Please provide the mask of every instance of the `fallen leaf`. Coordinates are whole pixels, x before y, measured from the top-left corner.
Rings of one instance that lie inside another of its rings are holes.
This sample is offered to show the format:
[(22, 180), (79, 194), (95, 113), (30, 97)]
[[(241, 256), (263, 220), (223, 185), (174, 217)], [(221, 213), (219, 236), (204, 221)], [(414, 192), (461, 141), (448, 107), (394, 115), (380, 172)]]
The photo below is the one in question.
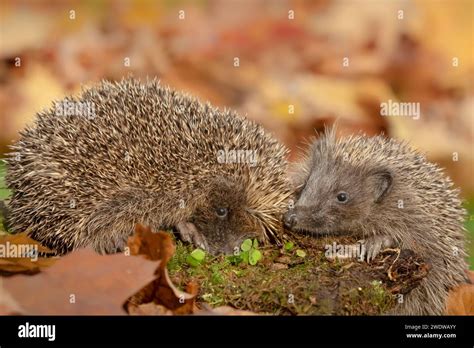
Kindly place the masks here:
[(21, 307), (10, 294), (3, 287), (3, 281), (1, 277), (0, 279), (0, 315), (16, 315), (23, 314), (24, 310)]
[(203, 315), (233, 315), (237, 316), (252, 315), (258, 315), (255, 313), (250, 311), (240, 310), (233, 308), (229, 306), (223, 306), (214, 308), (210, 308), (206, 306), (206, 308), (197, 312), (196, 314)]
[(135, 230), (135, 234), (128, 238), (128, 246), (132, 255), (142, 255), (146, 258), (152, 260), (160, 260), (160, 267), (165, 267), (166, 265), (173, 255), (175, 251), (175, 247), (170, 234), (165, 232), (161, 232), (155, 233), (151, 231), (151, 229), (140, 224), (137, 224)]
[(446, 307), (446, 315), (474, 315), (474, 285), (470, 284), (463, 284), (454, 289), (450, 291)]
[(130, 314), (150, 310), (155, 313), (152, 306), (142, 307), (145, 304), (153, 303), (172, 311), (173, 314), (191, 314), (196, 310), (195, 305), (195, 298), (198, 293), (198, 288), (197, 284), (193, 283), (188, 284), (186, 292), (180, 290), (175, 287), (169, 277), (166, 265), (176, 251), (170, 234), (165, 232), (152, 232), (150, 228), (138, 224), (136, 227), (136, 232), (134, 236), (129, 238), (128, 245), (132, 253), (137, 253), (154, 260), (160, 260), (160, 263), (155, 272), (157, 278), (131, 297), (125, 302), (124, 307)]
[(129, 312), (130, 315), (171, 315), (174, 313), (173, 312), (162, 305), (154, 304), (156, 303), (150, 302), (152, 303), (148, 303), (135, 306), (131, 306)]
[(38, 253), (53, 253), (49, 249), (43, 246), (36, 241), (28, 237), (27, 233), (20, 233), (16, 234), (7, 234), (0, 236), (0, 274), (21, 273), (36, 273), (40, 271), (40, 269), (51, 266), (56, 260), (56, 258), (48, 257), (38, 257)]
[(113, 315), (124, 314), (122, 306), (124, 300), (139, 290), (143, 285), (154, 279), (154, 273), (157, 263), (140, 257), (128, 256), (123, 254), (105, 255), (100, 255), (89, 249), (81, 249), (59, 259), (54, 265), (33, 276), (29, 275), (15, 275), (11, 277), (4, 278), (4, 287), (21, 306), (27, 314), (36, 315), (83, 315), (100, 314)]
[(474, 271), (467, 271), (467, 273), (469, 280), (473, 285), (474, 283)]

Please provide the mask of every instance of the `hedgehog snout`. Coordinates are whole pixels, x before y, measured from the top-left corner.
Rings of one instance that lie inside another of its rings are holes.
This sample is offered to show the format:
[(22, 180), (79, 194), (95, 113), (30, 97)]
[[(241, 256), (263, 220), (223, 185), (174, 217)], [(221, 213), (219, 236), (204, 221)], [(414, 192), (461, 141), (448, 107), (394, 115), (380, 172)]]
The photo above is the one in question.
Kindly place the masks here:
[(326, 217), (325, 219), (324, 213), (315, 207), (300, 206), (296, 206), (293, 208), (286, 212), (283, 217), (283, 223), (286, 228), (292, 230), (312, 230), (320, 228), (324, 226), (326, 222)]

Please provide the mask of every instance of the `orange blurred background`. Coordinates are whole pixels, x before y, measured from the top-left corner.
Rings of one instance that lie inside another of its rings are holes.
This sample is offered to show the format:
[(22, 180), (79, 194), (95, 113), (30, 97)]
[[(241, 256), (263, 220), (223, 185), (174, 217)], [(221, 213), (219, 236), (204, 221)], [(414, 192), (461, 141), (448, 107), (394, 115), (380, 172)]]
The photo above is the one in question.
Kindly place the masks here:
[[(473, 32), (473, 1), (465, 0), (384, 1), (364, 0), (340, 1), (252, 1), (246, 0), (208, 1), (11, 1), (1, 0), (0, 61), (0, 157), (24, 125), (32, 121), (36, 112), (68, 94), (79, 92), (81, 84), (89, 85), (101, 79), (117, 79), (132, 74), (137, 77), (158, 77), (162, 82), (223, 107), (230, 107), (265, 126), (292, 150), (292, 159), (297, 158), (305, 139), (338, 118), (340, 133), (350, 133), (361, 130), (370, 134), (384, 132), (391, 136), (408, 140), (432, 160), (444, 166), (467, 198), (474, 195), (473, 169), (474, 165)], [(408, 117), (380, 116), (380, 104), (389, 100), (420, 103), (421, 116), (418, 120)]]

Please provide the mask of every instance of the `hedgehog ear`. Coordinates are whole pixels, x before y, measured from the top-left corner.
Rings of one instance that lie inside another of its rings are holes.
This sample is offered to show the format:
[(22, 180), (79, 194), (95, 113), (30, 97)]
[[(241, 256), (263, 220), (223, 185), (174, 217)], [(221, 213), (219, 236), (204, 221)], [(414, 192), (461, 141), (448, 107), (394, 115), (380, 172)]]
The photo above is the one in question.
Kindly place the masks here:
[(376, 169), (370, 174), (370, 178), (371, 178), (374, 196), (374, 203), (380, 203), (389, 192), (392, 186), (393, 182), (393, 175), (389, 170), (385, 169)]

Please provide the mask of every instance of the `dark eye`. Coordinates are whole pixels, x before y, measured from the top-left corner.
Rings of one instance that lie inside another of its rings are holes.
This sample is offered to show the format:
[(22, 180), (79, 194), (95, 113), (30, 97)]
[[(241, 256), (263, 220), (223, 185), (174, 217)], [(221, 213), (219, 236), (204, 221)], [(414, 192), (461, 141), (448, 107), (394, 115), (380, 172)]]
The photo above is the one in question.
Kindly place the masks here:
[(338, 202), (341, 203), (345, 203), (348, 199), (348, 194), (344, 192), (339, 192), (341, 193), (338, 193), (336, 197)]
[(222, 208), (220, 207), (216, 209), (216, 213), (218, 217), (222, 218), (226, 217), (228, 213), (228, 209), (226, 208)]

